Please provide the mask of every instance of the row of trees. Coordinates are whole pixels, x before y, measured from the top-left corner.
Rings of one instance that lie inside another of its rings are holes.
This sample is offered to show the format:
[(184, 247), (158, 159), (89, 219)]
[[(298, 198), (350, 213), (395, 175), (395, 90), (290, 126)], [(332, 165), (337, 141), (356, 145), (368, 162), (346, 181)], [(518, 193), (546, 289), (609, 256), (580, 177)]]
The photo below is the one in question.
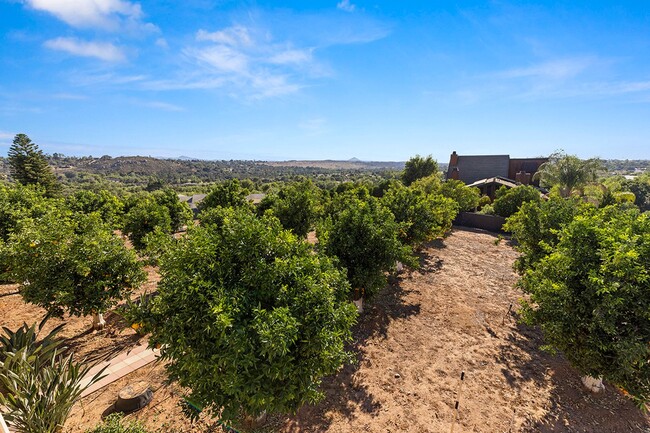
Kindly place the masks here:
[[(603, 378), (625, 390), (642, 408), (650, 399), (650, 223), (647, 212), (643, 214), (630, 198), (605, 183), (597, 186), (587, 181), (594, 179), (598, 166), (593, 160), (583, 161), (571, 156), (550, 161), (542, 172), (542, 176), (553, 175), (545, 178), (548, 186), (557, 186), (546, 201), (532, 199), (522, 203), (518, 211), (508, 218), (504, 230), (511, 232), (521, 254), (514, 266), (521, 276), (519, 284), (531, 299), (523, 303), (522, 316), (527, 323), (540, 326), (546, 341), (546, 350), (559, 351), (584, 375)], [(595, 200), (593, 191), (601, 191)]]
[[(199, 225), (190, 224), (189, 210), (170, 189), (119, 198), (106, 192), (82, 191), (66, 198), (48, 197), (40, 182), (32, 186), (0, 186), (0, 211), (5, 213), (0, 259), (7, 277), (21, 283), (20, 291), (25, 300), (45, 307), (53, 316), (94, 314), (100, 324), (100, 313), (113, 306), (143, 281), (142, 260), (113, 232), (117, 227), (129, 236), (136, 250), (159, 259), (162, 278), (155, 298), (123, 313), (151, 333), (151, 344), (160, 344), (169, 363), (169, 375), (192, 390), (191, 400), (229, 420), (241, 413), (286, 412), (319, 398), (318, 385), (323, 376), (336, 371), (351, 355), (345, 350), (357, 312), (350, 299), (375, 294), (385, 283), (386, 273), (394, 269), (398, 260), (415, 266), (413, 251), (448, 230), (460, 204), (442, 193), (445, 186), (436, 171), (407, 186), (397, 179), (378, 190), (347, 182), (332, 190), (322, 190), (307, 180), (277, 186), (257, 208), (246, 201), (247, 190), (236, 180), (218, 183), (200, 206)], [(304, 241), (307, 233), (315, 228), (319, 239), (316, 247)], [(170, 234), (188, 223), (188, 232), (178, 240)], [(445, 192), (463, 198), (459, 184)]]
[[(322, 396), (317, 388), (323, 376), (337, 371), (352, 355), (345, 350), (357, 312), (350, 300), (360, 296), (371, 296), (385, 285), (386, 273), (394, 270), (397, 260), (416, 266), (412, 251), (448, 230), (459, 206), (455, 201), (442, 195), (396, 181), (386, 188), (382, 197), (376, 197), (363, 185), (343, 184), (335, 190), (323, 191), (306, 180), (273, 190), (256, 209), (244, 200), (245, 192), (236, 180), (216, 186), (201, 204), (200, 224), (190, 229), (160, 256), (161, 279), (156, 297), (144, 299), (123, 313), (150, 333), (151, 344), (160, 345), (171, 376), (192, 391), (188, 398), (194, 405), (230, 420), (243, 413), (254, 416), (264, 412), (292, 412), (306, 402), (314, 402)], [(305, 242), (306, 235), (315, 228), (318, 238), (317, 246)]]

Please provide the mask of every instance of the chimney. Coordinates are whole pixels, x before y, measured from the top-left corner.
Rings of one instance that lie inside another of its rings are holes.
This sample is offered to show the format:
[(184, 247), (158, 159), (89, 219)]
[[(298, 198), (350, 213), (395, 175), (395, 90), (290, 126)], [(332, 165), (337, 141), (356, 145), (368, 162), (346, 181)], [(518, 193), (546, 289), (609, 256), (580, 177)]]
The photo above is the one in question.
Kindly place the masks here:
[(458, 156), (455, 150), (452, 154), (451, 154), (449, 166), (452, 167), (452, 168), (457, 166), (458, 164)]
[(457, 167), (453, 167), (452, 169), (450, 178), (455, 180), (459, 180), (459, 170)]
[(525, 185), (529, 185), (532, 177), (531, 174), (523, 171), (519, 171), (516, 175), (515, 178), (516, 182)]

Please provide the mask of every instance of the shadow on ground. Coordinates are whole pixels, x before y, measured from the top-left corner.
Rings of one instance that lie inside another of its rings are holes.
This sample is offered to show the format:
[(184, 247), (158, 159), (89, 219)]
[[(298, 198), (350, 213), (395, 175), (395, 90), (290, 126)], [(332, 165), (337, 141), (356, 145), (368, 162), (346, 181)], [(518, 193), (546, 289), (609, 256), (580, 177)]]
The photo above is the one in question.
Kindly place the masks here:
[(650, 419), (626, 397), (610, 384), (606, 384), (606, 390), (601, 394), (594, 394), (586, 390), (581, 384), (579, 372), (572, 368), (563, 356), (542, 351), (543, 339), (541, 332), (537, 329), (518, 323), (513, 331), (506, 336), (499, 352), (498, 362), (504, 366), (501, 371), (505, 379), (515, 392), (525, 384), (534, 386), (540, 389), (548, 388), (550, 383), (550, 405), (545, 408), (541, 418), (535, 419), (528, 413), (515, 413), (520, 420), (524, 420), (518, 431), (529, 433), (605, 432), (610, 433), (650, 432)]
[[(141, 343), (142, 336), (131, 333), (125, 333), (123, 330), (129, 326), (120, 316), (113, 312), (107, 312), (104, 317), (106, 321), (105, 329), (101, 331), (94, 331), (90, 328), (91, 322), (88, 323), (89, 327), (83, 332), (67, 339), (65, 343), (68, 348), (68, 353), (74, 352), (76, 357), (82, 359), (89, 363), (96, 363), (111, 359)], [(91, 341), (96, 339), (109, 339), (110, 342), (99, 345), (92, 345), (93, 350), (87, 353), (82, 351), (89, 347)]]
[[(420, 305), (405, 301), (406, 296), (409, 292), (402, 287), (402, 276), (394, 276), (389, 279), (389, 285), (374, 297), (372, 301), (365, 304), (365, 312), (360, 316), (358, 324), (353, 329), (353, 342), (348, 349), (354, 354), (356, 360), (355, 364), (347, 365), (336, 375), (325, 379), (321, 387), (325, 395), (323, 401), (316, 405), (304, 405), (296, 415), (287, 421), (282, 431), (289, 432), (322, 432), (327, 431), (336, 416), (342, 416), (350, 420), (355, 419), (355, 412), (362, 412), (370, 414), (378, 413), (381, 408), (381, 403), (375, 399), (366, 386), (355, 378), (355, 374), (364, 360), (363, 356), (364, 348), (370, 339), (377, 340), (382, 340), (386, 338), (390, 324), (393, 320), (403, 319), (420, 314)], [(425, 267), (430, 272), (440, 269), (442, 262), (428, 263), (423, 255), (421, 259), (421, 267)]]

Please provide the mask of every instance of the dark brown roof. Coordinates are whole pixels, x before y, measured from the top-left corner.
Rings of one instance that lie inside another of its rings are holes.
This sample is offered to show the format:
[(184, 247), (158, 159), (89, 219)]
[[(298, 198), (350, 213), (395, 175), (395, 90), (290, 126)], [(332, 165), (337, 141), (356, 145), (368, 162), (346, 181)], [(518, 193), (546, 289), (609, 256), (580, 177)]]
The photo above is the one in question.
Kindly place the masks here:
[[(456, 167), (458, 168), (458, 179), (468, 184), (475, 182), (482, 179), (498, 177), (508, 178), (509, 172), (509, 155), (459, 155)], [(451, 178), (451, 173), (454, 168), (450, 163), (447, 174), (447, 179)]]

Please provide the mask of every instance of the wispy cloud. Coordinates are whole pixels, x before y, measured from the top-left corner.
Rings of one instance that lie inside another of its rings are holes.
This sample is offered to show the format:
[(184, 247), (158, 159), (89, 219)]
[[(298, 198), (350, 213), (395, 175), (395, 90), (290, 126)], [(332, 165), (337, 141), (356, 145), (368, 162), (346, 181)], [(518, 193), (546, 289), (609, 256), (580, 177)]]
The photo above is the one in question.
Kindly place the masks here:
[(67, 100), (87, 100), (88, 98), (87, 96), (78, 94), (68, 93), (57, 93), (52, 95), (52, 97), (56, 99)]
[(0, 140), (3, 141), (13, 139), (15, 136), (15, 134), (3, 131), (0, 131)]
[(155, 25), (143, 21), (144, 15), (140, 4), (122, 0), (26, 0), (27, 4), (33, 9), (47, 12), (70, 25), (77, 28), (90, 28), (95, 29), (99, 28), (108, 31), (131, 30), (159, 31)]
[(196, 40), (201, 41), (208, 41), (231, 46), (250, 46), (253, 42), (248, 28), (238, 25), (236, 25), (219, 31), (209, 32), (202, 29), (199, 30), (196, 35)]
[(572, 78), (578, 75), (586, 70), (595, 63), (595, 59), (588, 57), (579, 57), (577, 58), (570, 58), (554, 60), (549, 61), (522, 68), (514, 68), (496, 73), (497, 77), (506, 79), (527, 78), (562, 80)]
[(185, 89), (211, 89), (228, 87), (232, 95), (238, 94), (254, 99), (274, 97), (294, 93), (304, 87), (297, 75), (304, 76), (304, 70), (312, 64), (317, 69), (313, 54), (314, 47), (299, 48), (293, 47), (289, 41), (275, 41), (269, 31), (259, 27), (237, 24), (216, 31), (198, 30), (195, 35), (196, 43), (183, 49), (182, 53), (184, 57), (192, 66), (177, 79), (150, 80), (145, 84), (146, 88), (158, 90)]
[(485, 100), (506, 99), (533, 101), (555, 99), (597, 99), (628, 96), (640, 97), (645, 95), (650, 96), (650, 80), (624, 80), (610, 79), (605, 71), (615, 61), (589, 56), (577, 56), (549, 60), (523, 67), (516, 67), (472, 78), (473, 83), (453, 92), (453, 99), (463, 104), (474, 104)]
[(348, 0), (343, 0), (338, 3), (337, 4), (337, 8), (341, 10), (343, 10), (347, 12), (354, 12), (356, 8), (357, 7)]
[(271, 63), (282, 65), (297, 64), (303, 64), (311, 62), (313, 58), (312, 54), (315, 49), (312, 48), (308, 49), (290, 49), (276, 53), (267, 59)]
[(103, 42), (96, 42), (82, 41), (75, 38), (60, 37), (44, 42), (45, 47), (55, 50), (63, 51), (76, 56), (97, 58), (109, 62), (120, 62), (125, 60), (126, 56), (122, 50), (111, 43)]
[(245, 74), (249, 67), (248, 56), (240, 50), (224, 45), (216, 45), (208, 47), (194, 48), (185, 50), (185, 54), (212, 68), (217, 71), (224, 72), (230, 72), (240, 74)]
[(161, 101), (134, 101), (134, 104), (139, 106), (166, 111), (174, 112), (178, 112), (185, 111), (185, 108), (174, 104)]

